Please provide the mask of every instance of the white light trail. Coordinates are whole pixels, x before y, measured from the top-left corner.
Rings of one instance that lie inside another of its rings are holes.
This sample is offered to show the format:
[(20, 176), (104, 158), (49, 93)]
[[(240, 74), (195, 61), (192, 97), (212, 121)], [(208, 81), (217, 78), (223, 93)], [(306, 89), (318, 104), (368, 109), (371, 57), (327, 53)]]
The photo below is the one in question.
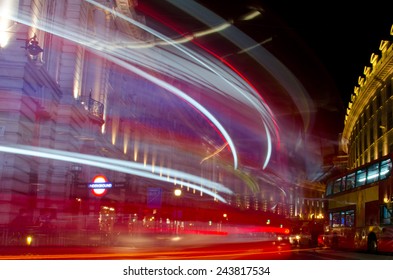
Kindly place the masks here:
[[(80, 30), (77, 32), (70, 28), (64, 29), (64, 26), (54, 25), (49, 26), (44, 23), (41, 23), (34, 27), (39, 29), (67, 39), (88, 47), (96, 51), (98, 55), (104, 56), (107, 60), (111, 61), (136, 74), (150, 81), (187, 101), (187, 102), (193, 106), (212, 122), (224, 137), (230, 148), (233, 156), (234, 166), (235, 170), (238, 166), (238, 158), (235, 146), (231, 138), (225, 129), (217, 119), (206, 109), (199, 103), (182, 91), (168, 83), (128, 63), (124, 60), (129, 60), (134, 54), (130, 52), (125, 54), (118, 50), (107, 49), (109, 42), (104, 40), (103, 38), (97, 41), (97, 38), (93, 37), (90, 38)], [(20, 14), (17, 20), (27, 25), (30, 24), (28, 17), (23, 18)], [(120, 59), (116, 56), (122, 57)]]
[[(249, 106), (250, 104), (258, 111), (267, 135), (267, 146), (266, 155), (263, 167), (267, 167), (272, 151), (272, 135), (278, 138), (275, 122), (272, 118), (272, 113), (256, 91), (241, 77), (218, 60), (206, 54), (201, 54), (177, 44), (170, 39), (150, 28), (94, 1), (88, 0), (85, 1), (115, 15), (167, 42), (176, 49), (180, 51), (184, 56), (170, 52), (169, 50), (152, 48), (148, 49), (148, 52), (140, 50), (114, 47), (112, 38), (108, 39), (92, 34), (88, 34), (78, 26), (67, 23), (67, 29), (62, 23), (51, 22), (49, 26), (46, 20), (39, 20), (33, 27), (77, 43), (92, 49), (105, 58), (143, 77), (185, 100), (197, 109), (213, 123), (225, 139), (232, 153), (235, 170), (238, 166), (238, 158), (236, 148), (230, 136), (218, 120), (204, 107), (181, 90), (155, 77), (135, 66), (138, 65), (173, 76), (182, 80), (211, 90), (216, 93), (232, 98)], [(30, 17), (20, 12), (17, 18), (11, 18), (27, 25), (31, 25)], [(232, 29), (221, 23), (214, 26), (214, 32)], [(160, 61), (159, 57), (164, 54), (168, 57), (164, 61)]]
[[(114, 159), (110, 159), (102, 157), (58, 150), (37, 147), (20, 145), (12, 145), (6, 146), (0, 145), (0, 151), (2, 152), (44, 158), (93, 166), (125, 173), (161, 181), (167, 181), (173, 183), (180, 177), (183, 181), (183, 185), (207, 194), (223, 202), (227, 202), (224, 198), (216, 193), (210, 190), (212, 188), (219, 192), (230, 194), (233, 192), (221, 184), (187, 173), (172, 169), (163, 168), (164, 171), (174, 175), (174, 177), (168, 177), (164, 178), (157, 174), (151, 172), (151, 166), (138, 163)], [(208, 186), (208, 188), (206, 188), (196, 184), (196, 183)]]
[[(243, 85), (245, 85), (248, 91), (245, 91), (237, 86), (229, 79), (227, 74), (229, 69), (225, 69), (225, 71), (218, 71), (218, 69), (222, 70), (224, 68), (217, 68), (218, 61), (216, 61), (212, 64), (208, 64), (207, 61), (182, 45), (177, 44), (169, 38), (154, 30), (144, 25), (117, 12), (112, 10), (107, 7), (92, 0), (84, 0), (116, 16), (121, 18), (134, 25), (139, 27), (157, 37), (169, 43), (174, 47), (187, 55), (205, 68), (212, 72), (222, 80), (226, 84), (232, 87), (235, 91), (252, 104), (261, 114), (263, 123), (266, 131), (270, 130), (276, 135), (275, 121), (272, 121), (272, 113), (263, 100), (260, 99), (260, 95), (252, 88), (248, 84), (243, 81)], [(267, 140), (268, 149), (265, 162), (262, 167), (265, 168), (270, 159), (271, 148), (272, 144), (270, 134)], [(213, 24), (212, 30), (216, 32), (227, 30), (230, 25), (222, 20), (221, 22), (215, 26), (221, 26), (220, 30), (215, 28)], [(233, 153), (234, 149), (232, 142), (227, 140), (230, 147)], [(213, 83), (216, 83), (216, 79), (212, 79)], [(177, 1), (168, 1), (173, 4)], [(185, 10), (191, 15), (190, 10)], [(266, 126), (267, 122), (271, 125)], [(235, 164), (235, 169), (237, 168), (237, 164)], [(206, 10), (204, 8), (200, 10)], [(230, 74), (232, 77), (233, 73)], [(199, 5), (198, 5), (200, 7), (204, 7)], [(250, 95), (251, 92), (252, 98)]]
[[(279, 83), (288, 93), (296, 105), (302, 113), (305, 129), (309, 128), (311, 124), (311, 119), (309, 113), (315, 111), (313, 105), (307, 91), (299, 81), (288, 68), (277, 59), (262, 46), (256, 42), (246, 34), (231, 24), (231, 27), (221, 31), (220, 34), (239, 47), (240, 50), (244, 50), (248, 49), (248, 53), (254, 60), (265, 68)], [(168, 0), (168, 2), (187, 13), (191, 16), (194, 17), (208, 26), (214, 27), (227, 21), (211, 11), (195, 1), (189, 0)], [(272, 115), (266, 106), (264, 110), (268, 110), (268, 115), (262, 114), (265, 125), (267, 125), (270, 131), (275, 132), (275, 124), (269, 120)], [(260, 105), (255, 102), (256, 107)], [(266, 118), (269, 114), (270, 118)]]

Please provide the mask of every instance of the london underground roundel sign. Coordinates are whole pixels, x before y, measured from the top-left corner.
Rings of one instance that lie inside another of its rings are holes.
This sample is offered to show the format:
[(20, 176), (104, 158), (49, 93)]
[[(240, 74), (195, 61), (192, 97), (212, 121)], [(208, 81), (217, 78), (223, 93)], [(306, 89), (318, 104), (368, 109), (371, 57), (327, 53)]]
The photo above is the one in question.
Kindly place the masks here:
[(96, 196), (102, 196), (106, 194), (109, 188), (112, 188), (112, 183), (108, 181), (108, 179), (103, 175), (98, 175), (93, 178), (93, 182), (88, 184), (88, 188), (92, 190), (92, 193)]

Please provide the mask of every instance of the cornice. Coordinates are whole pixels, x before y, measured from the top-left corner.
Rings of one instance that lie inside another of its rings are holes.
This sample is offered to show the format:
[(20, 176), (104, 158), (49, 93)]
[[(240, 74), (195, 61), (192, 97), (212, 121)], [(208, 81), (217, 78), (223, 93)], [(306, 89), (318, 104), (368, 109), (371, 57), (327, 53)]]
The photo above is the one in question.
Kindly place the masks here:
[[(376, 94), (379, 88), (385, 85), (389, 76), (393, 74), (393, 45), (391, 41), (382, 40), (379, 49), (381, 53), (381, 57), (374, 53), (371, 55), (370, 62), (371, 66), (366, 66), (362, 76), (359, 76), (358, 85), (354, 87), (354, 92), (351, 97), (351, 100), (348, 105), (343, 134), (342, 133), (343, 139), (348, 140), (354, 127), (362, 112), (365, 106), (369, 104)], [(393, 24), (392, 26), (391, 35), (393, 35)]]

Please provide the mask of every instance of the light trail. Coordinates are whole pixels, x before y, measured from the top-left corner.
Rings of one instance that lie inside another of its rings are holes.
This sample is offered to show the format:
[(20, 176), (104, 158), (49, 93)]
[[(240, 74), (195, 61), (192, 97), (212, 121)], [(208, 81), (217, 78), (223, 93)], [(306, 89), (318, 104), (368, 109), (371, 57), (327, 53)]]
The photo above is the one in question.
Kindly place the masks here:
[[(97, 55), (101, 55), (106, 59), (113, 62), (122, 67), (165, 89), (186, 101), (196, 108), (202, 114), (216, 127), (230, 147), (232, 153), (235, 170), (238, 166), (238, 158), (236, 148), (231, 138), (228, 133), (218, 120), (206, 109), (199, 103), (189, 96), (184, 92), (168, 83), (126, 62), (127, 61), (141, 63), (140, 61), (133, 61), (131, 58), (135, 56), (133, 52), (126, 52), (107, 48), (111, 43), (103, 38), (99, 39), (95, 37), (90, 36), (75, 26), (65, 29), (63, 25), (57, 24), (53, 24), (49, 25), (42, 21), (40, 21), (33, 27), (80, 44), (90, 48), (95, 51)], [(24, 16), (21, 12), (17, 18), (10, 16), (11, 19), (22, 23), (26, 25), (31, 25), (28, 14)], [(155, 57), (153, 60), (157, 61)]]
[[(169, 75), (191, 82), (197, 86), (207, 87), (214, 92), (233, 98), (249, 106), (251, 104), (260, 114), (266, 134), (267, 149), (263, 168), (266, 167), (270, 159), (272, 150), (271, 146), (272, 141), (271, 132), (276, 130), (274, 121), (269, 108), (262, 101), (259, 94), (244, 79), (239, 73), (231, 72), (232, 68), (228, 69), (227, 63), (222, 64), (219, 59), (200, 54), (190, 50), (171, 41), (171, 39), (164, 36), (146, 26), (104, 6), (94, 1), (88, 0), (85, 1), (115, 15), (167, 42), (186, 56), (184, 57), (176, 55), (167, 50), (160, 49), (158, 54), (154, 48), (149, 49), (149, 53), (145, 52), (126, 49), (120, 49), (113, 47), (113, 40), (109, 41), (89, 34), (85, 34), (79, 27), (70, 25), (65, 29), (63, 25), (52, 22), (50, 26), (46, 24), (44, 20), (39, 21), (33, 26), (36, 28), (77, 43), (92, 49), (98, 54), (130, 71), (131, 71), (160, 86), (170, 92), (178, 96), (189, 103), (214, 124), (228, 145), (232, 153), (235, 170), (238, 166), (238, 160), (236, 148), (230, 136), (218, 120), (207, 110), (200, 104), (186, 94), (186, 93), (131, 64), (132, 63)], [(24, 17), (21, 12), (17, 17), (11, 18), (24, 24), (31, 25), (28, 15)], [(163, 52), (167, 57), (163, 62), (159, 62), (156, 55), (162, 55)], [(215, 32), (228, 29), (226, 25), (222, 25), (219, 29), (216, 25)], [(217, 83), (217, 76), (223, 83)], [(184, 75), (183, 73), (193, 73), (193, 75)], [(279, 135), (275, 132), (272, 134)]]
[[(233, 192), (221, 184), (193, 175), (172, 169), (164, 168), (163, 169), (167, 174), (176, 175), (172, 177), (163, 177), (157, 174), (151, 173), (151, 166), (137, 163), (114, 159), (110, 159), (102, 157), (58, 150), (20, 145), (10, 145), (6, 146), (0, 145), (0, 151), (2, 152), (30, 156), (44, 158), (93, 166), (148, 178), (160, 181), (168, 181), (174, 184), (178, 178), (184, 179), (183, 185), (202, 192), (213, 197), (222, 202), (226, 203), (226, 200), (221, 196), (210, 190), (210, 188), (214, 188), (216, 191), (230, 194)], [(209, 186), (209, 189), (202, 187), (194, 183), (186, 182), (188, 181), (202, 183)]]
[(215, 152), (208, 156), (202, 159), (200, 163), (202, 164), (205, 161), (217, 155), (223, 150), (224, 150), (227, 145), (228, 144), (224, 144), (224, 145), (215, 151)]
[[(223, 72), (218, 70), (216, 66), (219, 59), (212, 64), (209, 64), (200, 56), (180, 44), (178, 44), (169, 38), (154, 30), (107, 7), (92, 0), (84, 0), (104, 10), (105, 11), (123, 19), (130, 23), (139, 27), (157, 37), (167, 42), (177, 49), (182, 52), (213, 73), (220, 78), (233, 89), (250, 103), (261, 114), (263, 123), (266, 131), (270, 129), (266, 127), (267, 123), (270, 123), (270, 128), (278, 136), (275, 121), (271, 122), (273, 114), (264, 102), (260, 100), (260, 95), (256, 92), (254, 87), (250, 87), (251, 83), (246, 80), (244, 76), (240, 75), (238, 76), (242, 78), (243, 85), (246, 85), (247, 91), (240, 88), (228, 78), (228, 75), (223, 76), (229, 72), (227, 70)], [(267, 154), (263, 166), (265, 169), (271, 157), (271, 138), (269, 134), (267, 138), (267, 147), (268, 145)], [(218, 30), (214, 25), (211, 29), (215, 32), (226, 30), (230, 25), (228, 27), (228, 23), (224, 22), (215, 26), (222, 26)], [(234, 146), (233, 148), (230, 141), (228, 143), (232, 151), (234, 151)], [(249, 97), (250, 93), (254, 98)], [(240, 74), (237, 70), (235, 74)], [(234, 70), (233, 66), (229, 67)], [(188, 14), (192, 16), (192, 12)], [(228, 66), (228, 62), (224, 64)], [(170, 2), (175, 3), (172, 1), (168, 1)], [(235, 169), (237, 168), (235, 164)]]
[[(232, 97), (238, 98), (240, 96), (252, 106), (260, 113), (261, 119), (265, 130), (268, 134), (266, 138), (267, 142), (266, 156), (262, 168), (265, 169), (270, 161), (272, 150), (272, 139), (271, 134), (273, 134), (277, 140), (277, 147), (280, 147), (280, 142), (278, 130), (278, 126), (269, 107), (265, 103), (261, 96), (252, 84), (233, 66), (208, 49), (195, 42), (194, 43), (217, 59), (217, 61), (221, 61), (237, 75), (234, 79), (239, 81), (244, 86), (240, 86), (229, 79), (225, 80), (237, 91), (238, 95)], [(212, 13), (208, 15), (216, 19), (210, 26), (214, 33), (226, 31), (230, 32), (232, 25), (222, 20), (217, 16)], [(241, 50), (245, 52), (257, 47), (259, 44), (255, 43), (252, 47)], [(249, 14), (255, 17), (261, 13), (258, 12), (254, 13)], [(193, 18), (193, 12), (187, 11)], [(224, 28), (217, 29), (216, 26), (221, 26)], [(215, 89), (214, 90), (217, 92), (221, 91), (216, 88)], [(172, 4), (176, 5), (177, 4), (172, 1)], [(175, 42), (171, 41), (174, 45)], [(191, 37), (188, 34), (187, 37)], [(181, 49), (181, 46), (177, 47)], [(206, 76), (209, 73), (205, 73)]]
[[(248, 54), (257, 62), (261, 65), (275, 77), (290, 95), (295, 103), (298, 107), (300, 112), (312, 112), (314, 109), (311, 103), (309, 102), (310, 98), (307, 91), (289, 69), (264, 48), (260, 44), (254, 48), (249, 49)], [(208, 26), (214, 27), (227, 21), (195, 1), (189, 0), (168, 0), (168, 2), (187, 13), (191, 16), (199, 20)], [(231, 24), (231, 28), (227, 28), (221, 31), (220, 34), (236, 45), (242, 50), (258, 44), (258, 43), (236, 27)], [(304, 122), (306, 129), (310, 124), (310, 119), (308, 115), (303, 115)]]

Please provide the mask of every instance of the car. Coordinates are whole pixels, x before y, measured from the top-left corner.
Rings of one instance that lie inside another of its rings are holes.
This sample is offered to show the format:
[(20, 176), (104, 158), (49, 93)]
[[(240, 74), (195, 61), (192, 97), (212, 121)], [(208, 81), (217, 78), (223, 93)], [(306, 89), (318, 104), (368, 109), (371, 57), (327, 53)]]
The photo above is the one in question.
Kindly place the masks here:
[(311, 246), (312, 242), (312, 239), (310, 234), (302, 233), (294, 233), (289, 236), (289, 241), (291, 245), (301, 247), (306, 247)]

